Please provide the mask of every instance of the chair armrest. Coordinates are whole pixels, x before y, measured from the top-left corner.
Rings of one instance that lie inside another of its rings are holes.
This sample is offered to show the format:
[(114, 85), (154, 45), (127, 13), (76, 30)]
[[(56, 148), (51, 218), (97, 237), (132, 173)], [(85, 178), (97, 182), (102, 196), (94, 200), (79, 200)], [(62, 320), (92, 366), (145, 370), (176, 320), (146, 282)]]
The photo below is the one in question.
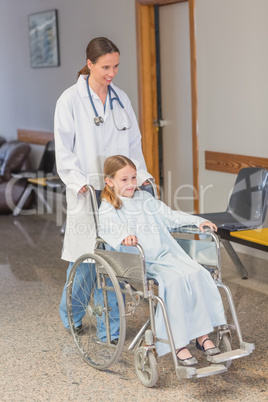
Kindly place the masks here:
[(36, 178), (37, 174), (35, 172), (25, 171), (21, 171), (23, 172), (15, 173), (11, 173), (11, 176), (14, 178), (20, 179), (21, 178), (27, 178), (25, 179), (32, 178)]
[(19, 172), (25, 160), (28, 156), (30, 152), (31, 148), (28, 144), (21, 143), (17, 141), (11, 141), (3, 144), (1, 148), (1, 152), (5, 155), (4, 156), (3, 164), (1, 165), (0, 174), (4, 179), (6, 181), (10, 180), (12, 173)]

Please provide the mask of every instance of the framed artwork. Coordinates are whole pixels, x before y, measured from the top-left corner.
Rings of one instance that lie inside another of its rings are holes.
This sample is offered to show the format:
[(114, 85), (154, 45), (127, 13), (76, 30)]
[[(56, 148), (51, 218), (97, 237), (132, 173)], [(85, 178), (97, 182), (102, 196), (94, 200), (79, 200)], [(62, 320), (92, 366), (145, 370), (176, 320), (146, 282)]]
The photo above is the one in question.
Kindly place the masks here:
[(46, 67), (54, 67), (60, 65), (59, 56), (58, 27), (57, 10), (53, 10), (49, 11), (46, 11), (29, 15), (28, 19), (29, 29), (30, 57), (31, 67), (35, 68)]

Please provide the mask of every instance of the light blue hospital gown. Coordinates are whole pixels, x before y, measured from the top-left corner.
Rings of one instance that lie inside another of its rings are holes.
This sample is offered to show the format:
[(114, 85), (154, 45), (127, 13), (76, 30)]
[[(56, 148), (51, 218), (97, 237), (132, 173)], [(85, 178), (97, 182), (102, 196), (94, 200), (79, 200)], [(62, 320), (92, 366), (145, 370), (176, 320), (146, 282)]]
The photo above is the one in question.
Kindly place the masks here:
[[(200, 225), (204, 219), (179, 211), (173, 211), (162, 202), (157, 200), (145, 191), (136, 191), (133, 198), (120, 197), (123, 202), (122, 208), (117, 210), (113, 208), (111, 204), (103, 200), (99, 209), (100, 235), (105, 241), (115, 249), (119, 251), (121, 242), (129, 235), (136, 235), (145, 252), (146, 267), (148, 276), (156, 279), (159, 284), (159, 296), (164, 300), (171, 327), (176, 349), (185, 346), (192, 340), (213, 331), (213, 327), (225, 324), (226, 320), (221, 297), (217, 287), (208, 271), (188, 256), (173, 238), (168, 229), (189, 225)], [(158, 306), (156, 312), (156, 333), (158, 337), (167, 339), (165, 325), (160, 306)], [(159, 356), (169, 353), (170, 349), (168, 345), (158, 342), (157, 349)]]

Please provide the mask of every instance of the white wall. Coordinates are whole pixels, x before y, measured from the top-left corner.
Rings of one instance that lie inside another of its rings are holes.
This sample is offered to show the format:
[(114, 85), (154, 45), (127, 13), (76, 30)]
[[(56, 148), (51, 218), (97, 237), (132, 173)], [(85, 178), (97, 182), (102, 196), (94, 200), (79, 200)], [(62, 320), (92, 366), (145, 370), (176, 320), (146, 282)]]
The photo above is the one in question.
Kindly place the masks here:
[(197, 62), (198, 112), (200, 163), (200, 182), (204, 187), (211, 186), (202, 200), (201, 210), (207, 212), (214, 212), (223, 211), (226, 207), (228, 200), (227, 196), (235, 181), (236, 175), (205, 170), (204, 151), (207, 150), (268, 158), (268, 81), (267, 77), (268, 65), (267, 41), (268, 35), (268, 0), (196, 0)]
[[(268, 0), (196, 0), (197, 85), (198, 99), (198, 121), (200, 173), (200, 184), (207, 190), (201, 200), (201, 212), (220, 212), (226, 209), (228, 198), (237, 175), (205, 170), (204, 150), (238, 154), (268, 158), (268, 81), (267, 77), (268, 65), (268, 54), (267, 49), (268, 27), (267, 21), (268, 11)], [(268, 258), (267, 253), (239, 245), (234, 245), (237, 251), (250, 254), (264, 259)], [(268, 215), (264, 226), (268, 226)]]
[[(0, 0), (0, 53), (1, 57), (0, 72), (0, 135), (8, 139), (16, 139), (18, 128), (46, 131), (53, 131), (53, 119), (56, 100), (65, 89), (75, 83), (77, 73), (86, 62), (85, 50), (88, 43), (95, 36), (106, 36), (115, 42), (121, 52), (119, 73), (114, 82), (127, 92), (131, 100), (135, 111), (138, 112), (137, 78), (135, 15), (135, 0), (33, 0)], [(57, 8), (59, 24), (60, 67), (31, 69), (30, 62), (28, 28), (28, 15), (34, 13)], [(33, 151), (39, 155), (33, 158), (33, 163), (37, 163), (41, 151), (37, 145)]]
[[(191, 90), (190, 46), (189, 23), (189, 7), (188, 2), (181, 2), (168, 5), (164, 7), (160, 7), (159, 14), (161, 82), (161, 100), (162, 114), (164, 119), (168, 124), (162, 128), (163, 158), (164, 194), (163, 200), (172, 208), (181, 210), (190, 213), (194, 211), (192, 195), (193, 177), (192, 142)], [(169, 49), (173, 49), (172, 53)]]

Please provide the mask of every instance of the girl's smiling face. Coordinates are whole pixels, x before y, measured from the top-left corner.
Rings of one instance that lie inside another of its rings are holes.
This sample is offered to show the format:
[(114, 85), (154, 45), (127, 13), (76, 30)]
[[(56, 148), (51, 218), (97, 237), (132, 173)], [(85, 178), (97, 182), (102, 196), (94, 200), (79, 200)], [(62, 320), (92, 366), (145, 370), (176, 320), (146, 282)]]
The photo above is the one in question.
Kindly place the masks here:
[(112, 188), (113, 188), (116, 194), (122, 196), (129, 198), (132, 198), (136, 189), (137, 185), (137, 176), (136, 169), (128, 165), (126, 165), (126, 166), (116, 172), (114, 178), (106, 178), (106, 183)]

